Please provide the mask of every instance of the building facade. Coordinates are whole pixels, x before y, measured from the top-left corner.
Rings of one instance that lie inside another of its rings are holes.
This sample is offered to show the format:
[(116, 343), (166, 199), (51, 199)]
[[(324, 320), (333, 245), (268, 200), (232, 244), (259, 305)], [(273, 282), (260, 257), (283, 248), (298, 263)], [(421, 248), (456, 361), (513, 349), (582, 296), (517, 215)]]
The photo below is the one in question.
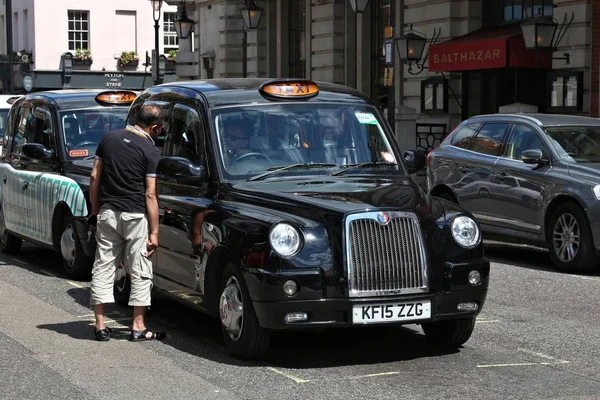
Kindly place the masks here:
[[(155, 46), (155, 34), (153, 9), (149, 0), (105, 0), (101, 1), (61, 0), (2, 0), (0, 10), (0, 54), (7, 55), (7, 29), (8, 25), (7, 4), (11, 10), (12, 41), (16, 64), (13, 74), (14, 89), (22, 89), (20, 78), (25, 74), (33, 78), (33, 90), (54, 89), (64, 87), (97, 86), (116, 87), (120, 84), (126, 86), (149, 86), (154, 82), (147, 77), (151, 72), (151, 65), (146, 65), (146, 54), (151, 56)], [(164, 3), (159, 14), (159, 53), (167, 56), (178, 49), (178, 39), (174, 27), (177, 7)], [(72, 76), (70, 82), (63, 82), (64, 54), (72, 55)]]
[[(593, 30), (593, 22), (600, 26), (600, 0), (370, 0), (365, 13), (354, 13), (348, 0), (257, 0), (264, 10), (259, 29), (247, 31), (246, 59), (243, 48), (245, 30), (240, 14), (243, 0), (166, 0), (171, 4), (184, 8), (195, 22), (194, 44), (180, 43), (187, 62), (177, 67), (179, 78), (242, 77), (245, 63), (248, 77), (297, 77), (333, 82), (355, 87), (371, 96), (395, 129), (397, 139), (402, 147), (429, 149), (462, 120), (472, 115), (497, 112), (504, 110), (551, 112), (598, 116), (599, 59), (600, 29)], [(539, 15), (554, 18), (564, 35), (554, 52), (525, 49), (520, 23)], [(394, 38), (411, 30), (422, 34), (429, 40), (424, 50), (427, 58), (417, 65), (408, 65), (400, 57)], [(435, 43), (430, 40), (439, 34)]]

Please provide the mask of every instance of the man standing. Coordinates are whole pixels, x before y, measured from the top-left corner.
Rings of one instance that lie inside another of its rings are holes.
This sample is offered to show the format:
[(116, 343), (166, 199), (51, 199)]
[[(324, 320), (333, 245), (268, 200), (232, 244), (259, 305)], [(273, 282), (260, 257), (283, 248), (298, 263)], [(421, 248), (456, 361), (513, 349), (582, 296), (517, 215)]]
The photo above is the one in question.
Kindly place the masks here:
[(91, 299), (96, 321), (94, 331), (97, 341), (108, 341), (112, 332), (104, 325), (104, 303), (114, 303), (113, 289), (116, 270), (122, 260), (131, 278), (131, 292), (128, 305), (133, 306), (133, 324), (129, 340), (142, 340), (165, 339), (166, 333), (151, 330), (145, 326), (144, 317), (147, 307), (150, 306), (153, 273), (150, 257), (158, 246), (158, 203), (156, 187), (156, 176), (160, 153), (153, 143), (164, 127), (164, 115), (160, 107), (153, 105), (146, 105), (139, 110), (136, 126), (128, 125), (125, 129), (110, 132), (104, 135), (97, 149), (91, 177), (91, 189), (92, 216), (97, 216), (97, 228), (96, 235), (97, 247), (94, 265), (92, 270)]

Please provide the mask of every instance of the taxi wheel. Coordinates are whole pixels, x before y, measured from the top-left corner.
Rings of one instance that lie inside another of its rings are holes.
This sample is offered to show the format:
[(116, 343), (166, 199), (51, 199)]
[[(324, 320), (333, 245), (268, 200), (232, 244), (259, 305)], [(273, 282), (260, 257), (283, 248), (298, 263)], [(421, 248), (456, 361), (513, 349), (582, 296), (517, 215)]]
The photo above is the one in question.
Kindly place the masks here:
[(131, 282), (130, 277), (123, 265), (120, 265), (117, 270), (114, 285), (113, 292), (116, 303), (124, 306), (128, 306), (129, 299), (131, 290)]
[(554, 266), (563, 271), (568, 272), (588, 272), (593, 271), (598, 268), (600, 261), (596, 253), (592, 239), (591, 230), (586, 215), (582, 209), (576, 204), (567, 202), (559, 206), (553, 215), (546, 229), (547, 239), (547, 246), (549, 250), (549, 256)]
[(23, 240), (9, 233), (5, 228), (0, 235), (0, 249), (3, 253), (8, 254), (18, 254), (21, 248)]
[(91, 272), (92, 260), (86, 256), (82, 246), (75, 227), (75, 223), (72, 216), (68, 215), (63, 221), (62, 225), (60, 243), (60, 247), (63, 260), (63, 266), (69, 278), (74, 279), (86, 279), (90, 277)]
[(229, 264), (225, 269), (220, 286), (219, 313), (224, 341), (231, 354), (236, 357), (245, 359), (259, 356), (269, 348), (271, 332), (260, 326), (242, 275), (233, 265)]
[(475, 317), (458, 319), (449, 320), (445, 320), (422, 324), (422, 328), (429, 342), (436, 345), (455, 347), (461, 346), (463, 344), (468, 341), (475, 327)]

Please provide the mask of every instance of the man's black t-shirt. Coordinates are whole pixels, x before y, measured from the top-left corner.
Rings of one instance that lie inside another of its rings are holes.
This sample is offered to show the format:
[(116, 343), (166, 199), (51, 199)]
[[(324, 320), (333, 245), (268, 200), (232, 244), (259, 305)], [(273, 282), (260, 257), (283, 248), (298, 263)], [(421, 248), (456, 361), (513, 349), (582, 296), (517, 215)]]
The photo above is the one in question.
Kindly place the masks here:
[(96, 151), (96, 158), (100, 159), (103, 163), (100, 181), (100, 191), (99, 196), (100, 208), (108, 208), (116, 211), (137, 212), (146, 212), (145, 193), (146, 186), (145, 181), (146, 177), (155, 177), (160, 156), (160, 151), (155, 147), (150, 135), (129, 125), (126, 129), (108, 132), (103, 137)]

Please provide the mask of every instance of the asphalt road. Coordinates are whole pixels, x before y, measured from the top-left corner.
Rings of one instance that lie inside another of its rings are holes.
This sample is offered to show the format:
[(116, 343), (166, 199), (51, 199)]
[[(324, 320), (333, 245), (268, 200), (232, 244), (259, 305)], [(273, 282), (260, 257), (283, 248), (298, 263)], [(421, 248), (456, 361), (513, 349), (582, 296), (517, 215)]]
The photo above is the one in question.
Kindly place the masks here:
[(148, 326), (168, 330), (169, 336), (165, 342), (132, 343), (126, 340), (130, 315), (128, 308), (115, 306), (108, 308), (116, 338), (104, 343), (93, 341), (93, 315), (88, 306), (88, 282), (75, 282), (65, 278), (57, 255), (27, 244), (19, 257), (0, 255), (0, 399), (413, 399), (579, 399), (600, 398), (600, 273), (588, 276), (559, 273), (551, 267), (547, 254), (542, 251), (491, 244), (486, 251), (492, 263), (490, 292), (472, 337), (462, 348), (453, 350), (429, 346), (419, 326), (382, 329), (333, 330), (322, 333), (277, 334), (270, 353), (260, 362), (241, 362), (227, 356), (217, 322), (172, 300), (157, 296), (148, 315)]

